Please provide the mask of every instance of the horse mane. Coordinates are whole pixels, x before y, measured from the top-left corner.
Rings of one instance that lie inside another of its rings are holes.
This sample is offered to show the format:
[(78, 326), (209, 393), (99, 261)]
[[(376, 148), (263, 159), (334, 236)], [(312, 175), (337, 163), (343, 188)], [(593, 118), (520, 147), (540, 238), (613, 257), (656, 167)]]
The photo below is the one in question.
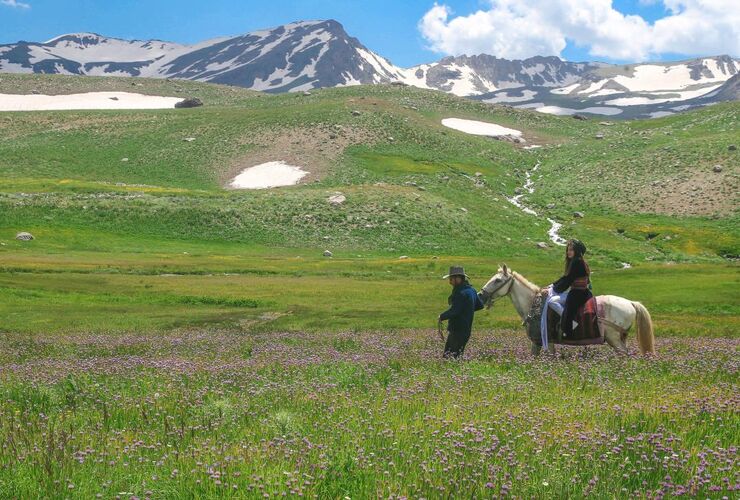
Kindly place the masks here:
[(517, 272), (511, 271), (513, 277), (528, 288), (531, 292), (535, 293), (539, 293), (540, 287), (534, 284)]

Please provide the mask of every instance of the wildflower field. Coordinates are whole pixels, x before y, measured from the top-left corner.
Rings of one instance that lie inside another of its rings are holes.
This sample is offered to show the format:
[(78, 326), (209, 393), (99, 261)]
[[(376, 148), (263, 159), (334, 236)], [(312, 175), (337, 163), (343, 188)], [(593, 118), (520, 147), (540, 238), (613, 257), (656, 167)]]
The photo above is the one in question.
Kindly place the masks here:
[(738, 487), (738, 340), (711, 338), (658, 338), (656, 359), (618, 358), (608, 349), (563, 349), (556, 358), (531, 359), (523, 333), (504, 330), (477, 332), (464, 362), (440, 362), (440, 342), (428, 331), (400, 331), (249, 335), (212, 331), (173, 332), (153, 335), (62, 335), (51, 338), (4, 336), (0, 468), (0, 494), (5, 498), (57, 497), (156, 498), (216, 496), (220, 497), (421, 498), (533, 498), (615, 497), (659, 498), (686, 495), (708, 498), (735, 497)]

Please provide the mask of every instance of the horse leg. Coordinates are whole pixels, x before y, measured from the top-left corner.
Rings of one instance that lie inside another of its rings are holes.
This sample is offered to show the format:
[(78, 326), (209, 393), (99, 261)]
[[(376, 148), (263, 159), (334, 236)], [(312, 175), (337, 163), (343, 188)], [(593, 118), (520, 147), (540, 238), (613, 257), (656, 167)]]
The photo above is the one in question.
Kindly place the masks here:
[(541, 351), (541, 349), (542, 347), (533, 342), (532, 341), (531, 349), (531, 353), (534, 357), (538, 357)]
[(624, 341), (620, 333), (611, 328), (606, 328), (604, 334), (605, 339), (608, 344), (612, 347), (615, 352), (620, 355), (628, 355), (628, 350)]

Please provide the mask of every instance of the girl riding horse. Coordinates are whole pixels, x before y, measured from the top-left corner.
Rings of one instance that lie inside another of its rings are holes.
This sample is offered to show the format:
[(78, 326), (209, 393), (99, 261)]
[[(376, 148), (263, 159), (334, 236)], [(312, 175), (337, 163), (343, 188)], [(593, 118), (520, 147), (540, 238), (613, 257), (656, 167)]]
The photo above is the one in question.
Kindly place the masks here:
[[(587, 249), (582, 242), (576, 239), (572, 239), (567, 242), (566, 250), (564, 275), (550, 286), (555, 294), (565, 295), (565, 306), (561, 313), (561, 328), (564, 336), (572, 336), (574, 323), (578, 309), (593, 296), (590, 289), (590, 267), (583, 257)], [(567, 289), (571, 289), (565, 294)], [(563, 303), (558, 299), (557, 302)]]

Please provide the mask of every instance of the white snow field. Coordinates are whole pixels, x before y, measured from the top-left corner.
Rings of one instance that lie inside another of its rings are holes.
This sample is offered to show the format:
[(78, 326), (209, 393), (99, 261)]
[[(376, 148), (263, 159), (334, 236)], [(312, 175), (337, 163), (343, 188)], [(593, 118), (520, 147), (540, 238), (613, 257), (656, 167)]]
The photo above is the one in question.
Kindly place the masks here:
[(678, 64), (669, 66), (645, 64), (637, 66), (632, 76), (620, 75), (611, 79), (631, 91), (653, 91), (681, 89), (700, 83), (718, 82), (723, 83), (727, 79), (717, 67), (716, 61), (706, 58), (705, 63), (713, 75), (723, 75), (710, 77), (702, 75), (699, 81), (691, 79), (691, 69), (685, 64)]
[(722, 85), (714, 85), (700, 89), (688, 91), (668, 92), (672, 94), (678, 94), (678, 96), (664, 98), (658, 97), (653, 98), (643, 97), (619, 98), (605, 101), (604, 104), (623, 106), (666, 103), (666, 102), (679, 101), (705, 96), (718, 89)]
[(304, 177), (310, 173), (299, 167), (290, 165), (283, 161), (273, 161), (244, 169), (239, 175), (234, 178), (229, 187), (236, 189), (266, 189), (276, 187), (295, 185)]
[(524, 90), (520, 92), (524, 95), (518, 96), (514, 96), (507, 92), (501, 93), (492, 98), (488, 99), (484, 99), (483, 102), (494, 104), (497, 103), (503, 103), (524, 102), (532, 100), (536, 96), (536, 92), (529, 90)]
[(89, 93), (64, 95), (52, 95), (32, 94), (28, 95), (12, 94), (0, 94), (0, 111), (34, 111), (57, 110), (110, 110), (133, 109), (165, 109), (174, 108), (176, 103), (184, 99), (180, 97), (171, 97), (153, 96), (124, 92), (93, 92)]
[(542, 106), (535, 109), (537, 112), (562, 116), (572, 115), (578, 113), (587, 113), (605, 115), (616, 115), (624, 112), (620, 109), (615, 107), (591, 107), (580, 109), (565, 108), (557, 106)]
[(504, 127), (496, 124), (485, 122), (454, 118), (442, 119), (442, 125), (468, 134), (492, 137), (505, 136), (521, 136), (522, 132), (517, 130)]

